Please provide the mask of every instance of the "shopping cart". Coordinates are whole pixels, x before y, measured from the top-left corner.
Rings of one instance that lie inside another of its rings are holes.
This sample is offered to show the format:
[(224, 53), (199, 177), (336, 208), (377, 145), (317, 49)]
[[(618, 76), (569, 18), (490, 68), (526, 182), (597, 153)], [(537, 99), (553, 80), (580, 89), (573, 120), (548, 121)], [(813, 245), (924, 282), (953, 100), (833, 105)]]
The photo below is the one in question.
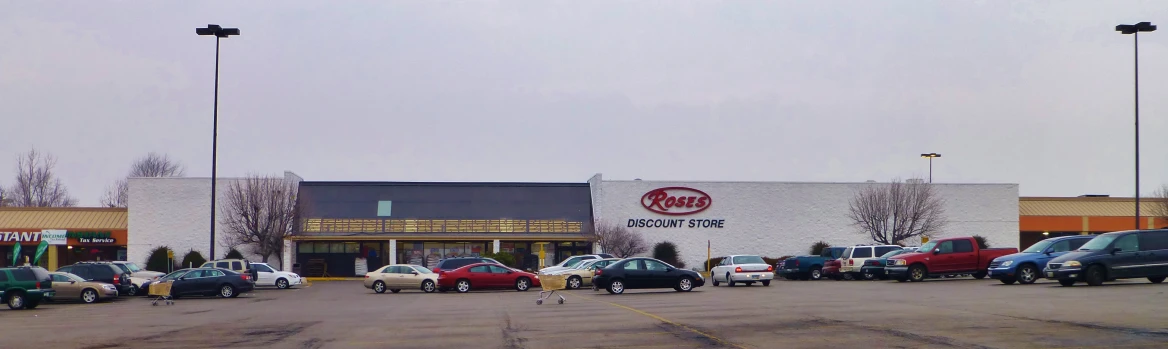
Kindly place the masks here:
[(164, 301), (168, 305), (173, 305), (174, 303), (171, 293), (173, 282), (172, 280), (149, 285), (149, 296), (154, 298), (152, 302), (152, 306), (156, 306), (159, 300)]
[[(566, 289), (567, 281), (567, 275), (553, 275), (541, 274), (537, 276), (539, 279), (541, 284), (542, 290), (539, 294), (539, 298), (535, 304), (540, 305), (544, 302), (543, 301), (552, 297), (557, 290), (562, 290)], [(565, 298), (561, 295), (557, 295), (559, 298), (558, 303), (561, 304), (565, 303)]]

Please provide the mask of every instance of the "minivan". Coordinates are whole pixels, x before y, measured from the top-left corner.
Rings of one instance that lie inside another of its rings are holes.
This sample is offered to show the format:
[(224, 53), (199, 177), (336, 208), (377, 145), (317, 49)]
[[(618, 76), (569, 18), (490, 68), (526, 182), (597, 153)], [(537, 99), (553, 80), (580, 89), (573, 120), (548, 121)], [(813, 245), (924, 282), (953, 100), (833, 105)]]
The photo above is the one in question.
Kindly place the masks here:
[(1113, 281), (1119, 279), (1146, 278), (1153, 283), (1162, 283), (1168, 276), (1168, 230), (1123, 231), (1100, 234), (1075, 250), (1049, 261), (1045, 269), (1045, 278), (1056, 280), (1063, 286), (1071, 286), (1080, 280), (1092, 286), (1097, 286), (1106, 281)]

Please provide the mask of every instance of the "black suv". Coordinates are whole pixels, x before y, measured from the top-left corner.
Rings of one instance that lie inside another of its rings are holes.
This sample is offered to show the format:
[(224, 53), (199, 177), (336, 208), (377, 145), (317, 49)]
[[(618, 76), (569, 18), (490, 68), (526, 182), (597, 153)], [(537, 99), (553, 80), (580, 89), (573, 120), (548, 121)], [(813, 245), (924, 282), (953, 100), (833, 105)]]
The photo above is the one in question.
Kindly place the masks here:
[(137, 287), (132, 284), (128, 273), (118, 266), (109, 262), (80, 262), (72, 265), (59, 268), (57, 271), (69, 273), (76, 275), (86, 280), (108, 283), (114, 285), (117, 289), (120, 295), (135, 296), (138, 292)]
[(455, 258), (451, 258), (439, 260), (436, 266), (432, 270), (436, 273), (442, 271), (450, 271), (468, 265), (478, 263), (492, 263), (504, 265), (493, 259), (482, 257), (457, 257)]

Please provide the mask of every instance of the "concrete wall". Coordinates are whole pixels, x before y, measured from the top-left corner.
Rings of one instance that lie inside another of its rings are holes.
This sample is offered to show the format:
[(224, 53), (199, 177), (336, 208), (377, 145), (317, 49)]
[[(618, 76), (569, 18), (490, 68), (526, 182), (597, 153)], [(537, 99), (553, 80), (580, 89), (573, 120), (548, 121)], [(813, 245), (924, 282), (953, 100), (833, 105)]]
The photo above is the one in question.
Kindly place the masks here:
[[(162, 245), (170, 247), (175, 253), (175, 259), (179, 261), (191, 250), (199, 251), (206, 259), (214, 259), (209, 255), (210, 245), (210, 217), (211, 187), (209, 178), (172, 177), (168, 178), (130, 178), (129, 183), (128, 260), (144, 264), (152, 249)], [(216, 218), (220, 217), (226, 204), (225, 196), (230, 185), (241, 179), (237, 178), (218, 178), (216, 185)], [(221, 221), (216, 227), (216, 258), (223, 258), (230, 248), (223, 245), (225, 228)], [(248, 260), (259, 262), (261, 257), (248, 253), (246, 248), (238, 248)], [(286, 180), (297, 182), (303, 179), (291, 172), (285, 172), (284, 176)], [(268, 262), (275, 267), (280, 267), (280, 256), (272, 256)], [(285, 263), (285, 269), (290, 268), (290, 263)]]
[[(682, 259), (687, 268), (699, 267), (703, 269), (707, 253), (707, 239), (711, 242), (713, 256), (729, 254), (755, 254), (773, 257), (807, 254), (811, 244), (820, 240), (839, 245), (873, 243), (869, 236), (858, 232), (847, 217), (849, 202), (857, 190), (872, 183), (719, 182), (633, 181), (606, 181), (599, 174), (589, 181), (593, 186), (594, 213), (597, 224), (606, 222), (627, 226), (629, 219), (685, 219), (686, 226), (674, 228), (654, 227), (638, 227), (629, 229), (641, 234), (651, 245), (664, 240), (678, 244)], [(933, 184), (944, 200), (949, 224), (939, 237), (984, 235), (993, 247), (1017, 247), (1019, 243), (1018, 184)], [(642, 206), (641, 197), (653, 189), (676, 186), (693, 188), (708, 193), (713, 203), (705, 210), (692, 215), (670, 216), (653, 212)], [(689, 228), (689, 219), (724, 219), (723, 228)]]

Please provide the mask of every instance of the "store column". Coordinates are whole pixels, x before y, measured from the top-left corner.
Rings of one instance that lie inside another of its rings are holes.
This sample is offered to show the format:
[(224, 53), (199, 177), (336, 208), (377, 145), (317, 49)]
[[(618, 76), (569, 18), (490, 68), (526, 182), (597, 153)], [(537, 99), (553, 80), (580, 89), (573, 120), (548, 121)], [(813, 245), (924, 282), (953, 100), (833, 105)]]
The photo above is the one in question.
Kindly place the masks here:
[(496, 254), (500, 252), (500, 240), (497, 239), (493, 241), (493, 249), (492, 253), (496, 253)]
[(396, 239), (390, 239), (389, 242), (389, 264), (398, 264), (397, 260)]

